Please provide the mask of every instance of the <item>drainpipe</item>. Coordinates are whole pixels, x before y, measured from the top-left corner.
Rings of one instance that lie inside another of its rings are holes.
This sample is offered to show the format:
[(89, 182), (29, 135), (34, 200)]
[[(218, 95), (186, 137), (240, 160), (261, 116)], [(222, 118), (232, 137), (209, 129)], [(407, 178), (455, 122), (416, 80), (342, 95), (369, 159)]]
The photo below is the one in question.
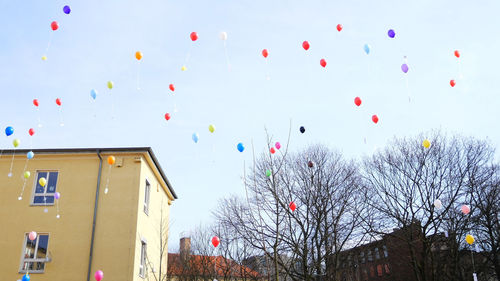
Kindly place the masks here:
[(100, 150), (96, 150), (97, 155), (99, 159), (99, 168), (97, 182), (96, 193), (95, 198), (94, 213), (93, 218), (92, 229), (89, 258), (88, 268), (87, 281), (90, 281), (91, 272), (91, 268), (93, 255), (93, 249), (95, 233), (96, 224), (97, 212), (99, 196), (101, 179), (102, 169), (102, 158), (100, 154)]

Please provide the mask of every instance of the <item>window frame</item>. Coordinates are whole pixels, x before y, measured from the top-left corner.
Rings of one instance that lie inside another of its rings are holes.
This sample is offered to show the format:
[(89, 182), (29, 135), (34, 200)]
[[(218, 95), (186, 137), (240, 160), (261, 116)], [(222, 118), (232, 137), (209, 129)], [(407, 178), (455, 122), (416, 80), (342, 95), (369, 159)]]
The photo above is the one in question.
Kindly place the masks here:
[(144, 279), (146, 275), (146, 264), (147, 246), (147, 242), (145, 239), (141, 239), (141, 248), (140, 252), (141, 256), (140, 255), (139, 272), (139, 277), (143, 278)]
[[(22, 249), (20, 262), (19, 269), (19, 273), (44, 273), (45, 271), (45, 266), (46, 264), (49, 260), (49, 247), (50, 233), (46, 232), (38, 233), (37, 234), (36, 242), (33, 255), (35, 257), (38, 251), (39, 239), (40, 236), (45, 235), (48, 237), (47, 242), (46, 257), (42, 259), (42, 258), (25, 258), (26, 247), (29, 237), (29, 232), (26, 232), (24, 236)], [(27, 270), (23, 269), (25, 263), (43, 263), (44, 265), (42, 270), (38, 270), (34, 269), (34, 270), (29, 269)]]
[(377, 260), (381, 258), (379, 249), (380, 248), (376, 247), (375, 246), (374, 251), (375, 260)]
[(145, 194), (144, 203), (144, 213), (147, 215), (149, 215), (149, 209), (150, 199), (151, 189), (151, 185), (148, 179), (146, 177), (145, 182), (145, 191), (144, 196)]
[[(36, 170), (34, 183), (33, 186), (30, 202), (30, 206), (54, 206), (55, 204), (55, 193), (57, 192), (57, 188), (60, 176), (60, 171), (58, 170)], [(46, 172), (47, 174), (47, 179), (46, 177), (47, 182), (46, 186), (44, 188), (44, 193), (36, 193), (36, 188), (38, 184), (38, 179), (39, 173), (43, 173)], [(50, 177), (50, 173), (54, 173), (55, 171), (57, 174), (57, 179), (55, 185), (55, 192), (53, 193), (47, 193), (49, 179)], [(35, 203), (35, 197), (38, 197), (36, 196), (44, 197), (44, 203)], [(54, 198), (54, 199), (53, 203), (47, 203), (45, 199), (45, 198), (50, 196)]]

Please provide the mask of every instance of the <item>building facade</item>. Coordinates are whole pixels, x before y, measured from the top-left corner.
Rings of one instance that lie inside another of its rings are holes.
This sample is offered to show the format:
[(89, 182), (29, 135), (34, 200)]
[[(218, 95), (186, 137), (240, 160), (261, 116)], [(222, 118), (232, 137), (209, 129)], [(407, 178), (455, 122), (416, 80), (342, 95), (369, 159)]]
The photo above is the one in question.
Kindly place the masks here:
[[(177, 197), (151, 149), (147, 148), (99, 148), (95, 149), (51, 149), (33, 150), (34, 158), (27, 160), (28, 150), (4, 150), (0, 157), (0, 181), (2, 192), (0, 199), (0, 225), (4, 226), (4, 235), (0, 245), (4, 252), (0, 257), (0, 270), (3, 280), (19, 280), (26, 272), (30, 274), (31, 280), (46, 281), (79, 280), (83, 281), (94, 280), (94, 272), (101, 269), (104, 273), (104, 280), (116, 280), (131, 281), (150, 280), (148, 272), (167, 268), (167, 258), (163, 259), (160, 266), (160, 251), (158, 245), (162, 239), (158, 232), (158, 224), (168, 222), (170, 206)], [(111, 166), (107, 160), (108, 156), (114, 156), (115, 162)], [(32, 241), (28, 234), (33, 231), (38, 234)]]

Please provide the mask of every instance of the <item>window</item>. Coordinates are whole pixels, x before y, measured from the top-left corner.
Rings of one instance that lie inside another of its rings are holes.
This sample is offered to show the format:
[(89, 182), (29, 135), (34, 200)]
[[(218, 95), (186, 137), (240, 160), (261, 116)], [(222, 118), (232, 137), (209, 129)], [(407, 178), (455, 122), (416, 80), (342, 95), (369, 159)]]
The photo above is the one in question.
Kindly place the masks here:
[(29, 271), (31, 273), (43, 273), (44, 271), (45, 262), (47, 262), (47, 254), (49, 234), (38, 234), (36, 239), (32, 242), (28, 237), (28, 232), (25, 236), (23, 244), (23, 249), (20, 270), (21, 273), (25, 273)]
[(388, 257), (388, 253), (387, 246), (385, 245), (383, 245), (383, 249), (384, 257), (388, 258), (386, 257)]
[(144, 211), (147, 215), (149, 211), (149, 208), (150, 192), (151, 188), (150, 183), (146, 180), (145, 190), (144, 207)]
[[(37, 173), (35, 189), (34, 189), (32, 205), (54, 205), (54, 195), (56, 191), (56, 187), (58, 178), (58, 171), (38, 171)], [(40, 179), (45, 177), (46, 181), (45, 187), (40, 185)]]
[(382, 265), (377, 265), (377, 270), (378, 276), (382, 276), (383, 274), (383, 272)]
[(389, 265), (387, 264), (384, 265), (385, 269), (385, 271), (388, 275), (390, 272)]
[(365, 258), (363, 250), (361, 253), (360, 251), (359, 258), (360, 256), (360, 261), (361, 263), (365, 263)]
[(380, 259), (380, 256), (379, 249), (377, 248), (374, 249), (375, 255), (375, 259)]
[(368, 276), (367, 269), (365, 268), (363, 268), (363, 278), (364, 280), (368, 280)]
[(368, 262), (369, 260), (370, 262), (373, 261), (372, 251), (370, 250), (368, 250), (367, 255)]
[(140, 264), (139, 273), (140, 277), (144, 278), (145, 277), (146, 265), (146, 248), (147, 246), (146, 241), (142, 240), (141, 243), (141, 251)]
[(370, 269), (370, 275), (371, 277), (375, 277), (375, 271), (373, 266), (371, 266)]

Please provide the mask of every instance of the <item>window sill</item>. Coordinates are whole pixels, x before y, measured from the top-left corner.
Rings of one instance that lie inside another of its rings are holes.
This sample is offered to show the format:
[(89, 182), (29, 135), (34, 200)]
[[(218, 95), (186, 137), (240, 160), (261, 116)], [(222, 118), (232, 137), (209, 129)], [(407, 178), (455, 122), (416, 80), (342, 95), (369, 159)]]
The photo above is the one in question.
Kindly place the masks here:
[(56, 204), (52, 203), (48, 204), (41, 203), (43, 204), (34, 203), (30, 203), (30, 206), (43, 206), (41, 207), (45, 206), (45, 207), (49, 206), (53, 206)]

